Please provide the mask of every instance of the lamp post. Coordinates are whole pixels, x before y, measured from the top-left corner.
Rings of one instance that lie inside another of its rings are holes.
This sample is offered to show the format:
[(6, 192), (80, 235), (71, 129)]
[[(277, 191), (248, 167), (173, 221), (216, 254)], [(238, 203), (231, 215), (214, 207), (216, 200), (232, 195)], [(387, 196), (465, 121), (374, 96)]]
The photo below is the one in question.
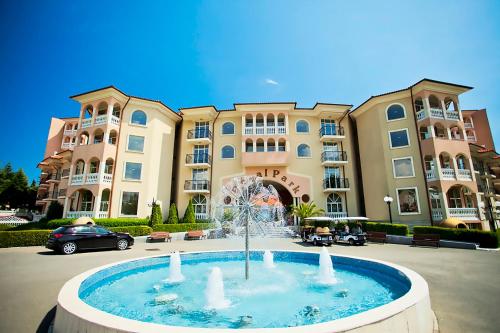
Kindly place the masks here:
[(387, 194), (384, 198), (384, 202), (387, 203), (389, 212), (390, 223), (392, 224), (392, 215), (390, 206), (393, 200), (394, 199)]

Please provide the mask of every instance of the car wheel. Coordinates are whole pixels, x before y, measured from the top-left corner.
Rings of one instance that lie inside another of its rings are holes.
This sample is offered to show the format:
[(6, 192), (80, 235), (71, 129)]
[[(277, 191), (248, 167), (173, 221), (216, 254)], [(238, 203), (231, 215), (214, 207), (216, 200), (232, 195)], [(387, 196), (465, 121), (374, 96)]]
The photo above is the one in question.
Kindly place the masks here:
[(352, 245), (350, 246), (354, 245), (354, 241), (351, 237), (351, 239), (349, 239), (349, 245)]
[(124, 250), (128, 248), (128, 241), (125, 239), (120, 239), (119, 241), (118, 239), (117, 245), (117, 249), (120, 250)]
[(77, 249), (76, 243), (72, 242), (67, 242), (63, 244), (62, 248), (62, 252), (67, 255), (69, 255), (75, 253)]
[(313, 245), (316, 246), (318, 245), (318, 243), (316, 239), (313, 240)]

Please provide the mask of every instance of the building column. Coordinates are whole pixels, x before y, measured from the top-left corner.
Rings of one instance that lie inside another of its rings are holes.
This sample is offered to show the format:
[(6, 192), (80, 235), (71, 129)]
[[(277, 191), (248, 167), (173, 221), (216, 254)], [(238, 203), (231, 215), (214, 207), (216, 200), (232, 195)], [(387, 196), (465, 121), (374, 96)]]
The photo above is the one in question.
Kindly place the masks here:
[(467, 142), (468, 140), (467, 136), (466, 131), (465, 129), (460, 129), (462, 133), (464, 140), (465, 141)]
[(251, 115), (253, 116), (253, 123), (252, 134), (256, 134), (256, 114)]
[(289, 135), (289, 123), (288, 114), (285, 114), (285, 134), (288, 135)]
[(100, 211), (101, 196), (101, 192), (98, 192), (97, 196), (94, 197), (94, 201), (93, 214), (95, 218), (97, 218)]
[(433, 125), (429, 125), (429, 127), (427, 127), (431, 130), (429, 131), (430, 133), (432, 138), (435, 138), (436, 136), (435, 129)]
[(69, 203), (68, 190), (67, 188), (67, 192), (64, 200), (63, 213), (63, 218), (66, 218), (67, 217), (67, 213), (69, 209), (68, 205)]
[[(262, 115), (264, 116), (263, 120), (264, 126), (264, 135), (268, 134), (267, 133), (267, 114), (264, 115), (266, 116)], [(264, 144), (266, 148), (266, 143), (266, 141)], [(267, 151), (266, 149), (264, 150)]]
[(453, 167), (455, 174), (455, 179), (458, 179), (458, 164), (457, 166), (456, 158), (455, 157), (451, 157), (453, 165)]
[(242, 115), (242, 135), (245, 135), (246, 121), (246, 116), (244, 115)]
[(267, 148), (268, 150), (267, 144), (267, 140), (264, 140), (264, 151), (267, 152), (268, 151)]
[(448, 140), (451, 140), (452, 139), (451, 132), (450, 128), (448, 127), (446, 127), (446, 131)]
[(252, 142), (253, 148), (252, 152), (256, 152), (256, 144), (257, 140), (253, 140)]
[(429, 114), (427, 115), (430, 116), (430, 107), (429, 98), (427, 97), (425, 97), (421, 100), (423, 100), (424, 106), (425, 109), (428, 110)]
[(441, 163), (439, 156), (436, 156), (438, 157), (433, 159), (434, 163), (434, 168), (435, 176), (437, 179), (441, 179), (442, 177), (441, 168), (440, 161)]
[(104, 171), (105, 167), (105, 161), (101, 160), (99, 163), (98, 176), (98, 183), (101, 183), (103, 180)]
[(278, 135), (278, 119), (276, 114), (274, 113), (273, 112), (274, 119), (275, 135)]
[[(459, 118), (461, 122), (462, 121), (463, 123), (463, 118), (461, 110), (458, 99), (457, 97), (456, 106), (456, 110), (459, 114)], [(472, 121), (472, 118), (471, 119)]]
[(446, 110), (446, 106), (444, 102), (444, 100), (440, 99), (441, 109), (442, 107), (444, 119), (448, 119), (447, 117)]
[(471, 157), (468, 158), (469, 165), (469, 169), (471, 173), (472, 181), (476, 183), (476, 179), (474, 167), (473, 162)]
[(443, 214), (443, 220), (449, 217), (449, 209), (447, 200), (446, 195), (445, 193), (441, 192), (439, 194), (442, 208)]

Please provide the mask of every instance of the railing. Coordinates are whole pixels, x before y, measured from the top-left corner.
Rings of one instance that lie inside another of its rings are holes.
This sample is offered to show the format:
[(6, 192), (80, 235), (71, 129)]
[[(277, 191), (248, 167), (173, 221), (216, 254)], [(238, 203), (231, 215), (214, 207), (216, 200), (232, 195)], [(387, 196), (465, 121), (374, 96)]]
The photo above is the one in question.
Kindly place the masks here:
[(186, 156), (185, 163), (188, 164), (211, 164), (211, 156), (207, 153), (200, 153), (196, 154), (187, 154)]
[(69, 211), (66, 213), (66, 217), (69, 218), (75, 218), (86, 217), (90, 217), (90, 218), (94, 217), (94, 212), (92, 211)]
[(443, 219), (443, 213), (441, 209), (434, 209), (434, 207), (431, 211), (432, 213), (432, 217), (433, 221), (439, 221)]
[(111, 183), (112, 181), (113, 175), (111, 174), (104, 173), (102, 174), (102, 178), (101, 182), (106, 183)]
[(64, 149), (73, 149), (76, 145), (76, 143), (69, 142), (69, 144), (67, 141), (66, 143), (62, 143), (61, 148)]
[(430, 169), (432, 170), (427, 170), (425, 171), (426, 175), (426, 179), (428, 180), (432, 180), (436, 179), (436, 176), (435, 169)]
[(419, 121), (425, 119), (426, 115), (424, 110), (420, 111), (419, 110), (416, 114), (417, 121)]
[(472, 142), (476, 142), (477, 140), (475, 136), (467, 136), (467, 140)]
[(327, 216), (334, 219), (346, 218), (347, 216), (347, 212), (327, 212), (326, 215)]
[(443, 179), (455, 179), (455, 170), (450, 168), (442, 168), (441, 170), (441, 174)]
[(263, 135), (286, 134), (286, 126), (282, 123), (278, 123), (278, 127), (273, 124), (267, 124), (267, 126), (257, 126), (253, 127), (251, 126), (249, 127), (245, 126), (244, 130), (244, 134), (247, 135), (252, 135), (254, 134), (259, 135)]
[(80, 185), (84, 183), (85, 174), (79, 174), (77, 175), (73, 175), (71, 178), (71, 185)]
[(472, 180), (472, 174), (470, 170), (466, 169), (458, 169), (457, 172), (458, 179)]
[(323, 189), (348, 189), (349, 187), (349, 182), (347, 178), (331, 177), (330, 177), (323, 180)]
[(430, 108), (430, 113), (431, 117), (436, 118), (440, 118), (444, 119), (444, 113), (442, 109), (438, 108)]
[(195, 213), (195, 219), (198, 220), (207, 220), (208, 218), (208, 214), (206, 213)]
[(185, 180), (184, 186), (184, 190), (191, 191), (207, 191), (209, 190), (210, 182), (207, 180)]
[(446, 113), (446, 117), (449, 119), (458, 120), (460, 119), (459, 114), (457, 111), (453, 111), (447, 110)]
[(266, 133), (270, 135), (274, 135), (276, 132), (276, 128), (275, 128), (273, 123), (273, 125), (269, 125), (268, 123), (268, 127), (266, 129)]
[(71, 136), (76, 135), (77, 130), (72, 129), (70, 130), (66, 130), (65, 128), (64, 133), (64, 135), (67, 136)]
[(99, 173), (90, 173), (86, 175), (86, 179), (85, 183), (88, 184), (95, 184), (99, 183)]
[(94, 124), (95, 126), (102, 125), (107, 123), (107, 115), (100, 115), (95, 118)]
[(187, 138), (191, 140), (194, 139), (207, 139), (212, 140), (212, 132), (207, 128), (194, 128), (196, 129), (188, 130), (188, 133)]
[(464, 128), (468, 128), (469, 129), (474, 128), (472, 123), (464, 122)]
[(248, 135), (252, 135), (253, 133), (253, 127), (245, 127), (245, 134)]
[(321, 162), (338, 162), (347, 161), (347, 155), (345, 151), (324, 151), (321, 155)]
[(108, 124), (119, 125), (121, 119), (113, 115), (99, 115), (101, 116), (96, 116), (94, 120), (91, 118), (82, 120), (82, 124), (81, 128), (87, 128), (89, 127), (103, 125)]
[(278, 134), (286, 134), (286, 127), (283, 125), (280, 126), (280, 124), (277, 129), (278, 130)]
[(449, 208), (449, 213), (450, 217), (454, 217), (464, 219), (477, 219), (479, 218), (478, 213), (478, 209), (476, 208)]
[(82, 120), (81, 127), (82, 128), (87, 128), (92, 126), (92, 119), (90, 118), (88, 119), (86, 119)]
[(344, 129), (342, 126), (332, 125), (325, 125), (320, 128), (319, 133), (320, 137), (327, 136), (344, 136)]
[(106, 211), (99, 211), (97, 214), (97, 218), (108, 218), (108, 212)]
[(120, 118), (117, 117), (113, 115), (111, 115), (110, 119), (110, 123), (114, 125), (117, 125), (117, 127), (120, 123)]
[(263, 135), (265, 132), (265, 128), (262, 126), (257, 126), (255, 129), (255, 134), (259, 135)]

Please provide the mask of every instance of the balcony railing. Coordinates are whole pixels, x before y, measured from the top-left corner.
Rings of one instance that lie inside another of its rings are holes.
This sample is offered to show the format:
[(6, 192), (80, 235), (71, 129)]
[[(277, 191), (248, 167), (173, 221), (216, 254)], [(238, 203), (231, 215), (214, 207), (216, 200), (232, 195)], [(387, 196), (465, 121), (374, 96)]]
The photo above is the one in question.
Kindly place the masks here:
[(207, 180), (185, 180), (184, 186), (184, 190), (187, 191), (191, 191), (198, 192), (196, 191), (205, 192), (209, 191), (210, 182)]
[(245, 126), (244, 130), (244, 134), (247, 135), (269, 135), (282, 134), (286, 134), (286, 127), (284, 123), (279, 123), (276, 127), (274, 123), (268, 123), (267, 126), (260, 126), (258, 125), (254, 127), (250, 124), (250, 126)]
[(452, 111), (448, 110), (447, 109), (446, 114), (447, 119), (458, 120), (460, 119), (459, 114), (457, 111)]
[(346, 218), (347, 216), (347, 212), (327, 212), (326, 215), (327, 216), (331, 218), (336, 219)]
[(117, 117), (112, 115), (99, 115), (101, 116), (96, 116), (95, 119), (91, 118), (87, 119), (83, 119), (81, 123), (81, 128), (87, 128), (89, 127), (103, 125), (108, 124), (119, 125), (121, 119)]
[(69, 211), (66, 213), (66, 217), (69, 218), (73, 218), (88, 217), (93, 218), (94, 216), (94, 212), (92, 211)]
[(86, 175), (86, 179), (85, 183), (88, 184), (95, 184), (99, 183), (99, 173), (90, 173)]
[(104, 183), (111, 183), (112, 181), (112, 174), (102, 173), (91, 173), (87, 174), (80, 174), (71, 176), (71, 180), (70, 184), (73, 185), (79, 185), (86, 184), (88, 185)]
[(344, 129), (342, 126), (332, 125), (324, 125), (320, 128), (319, 132), (320, 138), (326, 136), (344, 136)]
[(471, 142), (476, 142), (477, 140), (475, 136), (467, 136), (467, 140)]
[(430, 169), (432, 170), (427, 170), (425, 171), (426, 175), (426, 179), (429, 181), (431, 180), (435, 180), (436, 178), (436, 176), (435, 169)]
[(463, 180), (472, 180), (472, 174), (470, 170), (466, 169), (458, 169), (457, 172), (458, 179)]
[(438, 108), (430, 108), (430, 113), (431, 117), (436, 118), (440, 118), (444, 119), (444, 113), (442, 109)]
[(73, 149), (76, 145), (76, 143), (68, 142), (64, 142), (66, 143), (62, 143), (61, 148), (64, 149)]
[(455, 170), (450, 168), (442, 168), (441, 170), (441, 174), (443, 179), (449, 179), (454, 180), (455, 178)]
[(347, 178), (331, 177), (323, 179), (323, 188), (324, 190), (331, 189), (348, 189), (349, 187), (349, 182)]
[(65, 129), (64, 131), (64, 135), (67, 136), (72, 136), (76, 135), (77, 131), (76, 129), (71, 129), (69, 130)]
[(324, 151), (321, 155), (321, 162), (346, 162), (347, 160), (347, 155), (345, 151)]
[(209, 216), (207, 213), (195, 213), (195, 219), (198, 220), (208, 220)]
[(470, 129), (474, 128), (472, 123), (464, 122), (464, 127), (468, 129)]
[(479, 219), (478, 209), (476, 208), (449, 208), (449, 216), (452, 217), (459, 218), (465, 220), (475, 220)]
[(207, 128), (194, 128), (196, 129), (188, 130), (187, 138), (190, 140), (205, 139), (212, 140), (212, 132)]
[(207, 153), (199, 153), (195, 154), (187, 154), (186, 156), (185, 163), (188, 164), (211, 164), (212, 160), (211, 161), (211, 156)]
[(460, 116), (458, 111), (448, 110), (444, 111), (440, 108), (435, 108), (425, 109), (425, 108), (416, 112), (417, 120), (418, 121), (422, 120), (430, 116), (432, 118), (445, 119), (446, 115), (446, 119), (453, 120), (460, 120)]
[(434, 208), (430, 211), (432, 212), (432, 217), (433, 221), (438, 221), (443, 220), (443, 213), (442, 209)]

